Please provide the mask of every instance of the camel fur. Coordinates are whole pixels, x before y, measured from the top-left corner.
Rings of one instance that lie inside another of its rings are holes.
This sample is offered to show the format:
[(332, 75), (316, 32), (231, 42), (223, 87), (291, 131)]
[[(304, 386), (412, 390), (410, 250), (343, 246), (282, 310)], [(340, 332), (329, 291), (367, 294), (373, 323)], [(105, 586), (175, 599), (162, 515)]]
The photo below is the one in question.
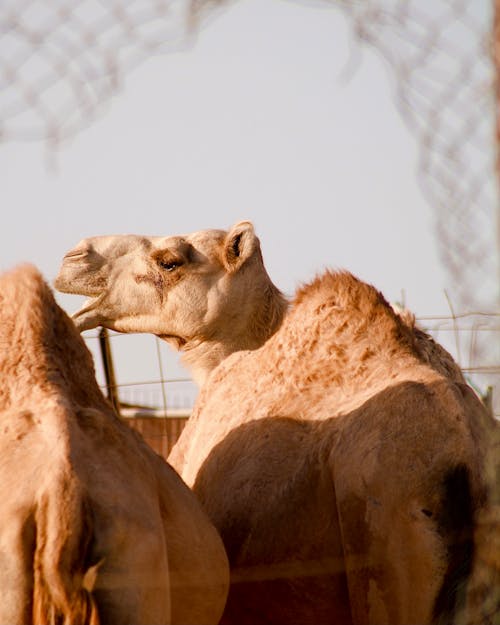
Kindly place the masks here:
[(0, 624), (120, 624), (152, 625), (217, 623), (223, 610), (228, 586), (227, 558), (219, 536), (192, 493), (168, 464), (151, 450), (136, 433), (119, 420), (96, 384), (91, 356), (70, 318), (56, 305), (52, 293), (34, 266), (22, 266), (0, 277), (0, 485), (1, 512), (0, 535)]
[[(259, 246), (250, 224), (236, 224), (228, 233), (217, 234), (218, 262), (199, 260), (199, 241), (212, 237), (204, 231), (179, 238), (186, 244), (181, 269), (169, 266), (167, 278), (161, 278), (162, 265), (155, 260), (177, 249), (176, 238), (149, 238), (149, 249), (130, 246), (130, 241), (120, 237), (86, 239), (77, 246), (78, 259), (70, 251), (55, 284), (63, 290), (89, 295), (92, 299), (76, 317), (125, 331), (149, 331), (158, 335), (176, 334), (179, 346), (188, 345), (194, 336), (221, 343), (217, 351), (225, 357), (191, 362), (205, 381), (188, 424), (168, 459), (195, 492), (222, 536), (231, 566), (231, 589), (221, 623), (224, 625), (341, 623), (345, 625), (454, 623), (455, 616), (467, 608), (467, 586), (475, 561), (477, 518), (487, 509), (488, 493), (483, 462), (488, 439), (495, 425), (449, 353), (405, 316), (395, 313), (378, 290), (346, 272), (326, 272), (298, 291), (287, 315), (279, 290), (267, 288), (280, 319), (257, 338), (252, 329), (257, 323), (246, 324), (246, 337), (238, 348), (238, 336), (260, 296), (244, 285), (268, 283)], [(200, 271), (211, 271), (204, 301), (200, 288), (182, 302), (175, 296), (181, 282), (185, 293)], [(217, 328), (217, 310), (223, 311), (218, 327), (208, 339), (203, 322), (199, 330), (183, 322), (196, 306), (204, 320), (209, 309), (212, 328)], [(147, 287), (137, 281), (137, 267), (146, 268), (154, 278)], [(151, 311), (147, 324), (130, 321), (140, 308)], [(231, 272), (223, 262), (232, 249), (239, 263)], [(247, 247), (240, 250), (233, 233), (244, 231)], [(234, 309), (236, 336), (231, 336), (232, 318), (225, 313)], [(103, 258), (92, 265), (92, 254)], [(225, 288), (211, 288), (221, 280)]]

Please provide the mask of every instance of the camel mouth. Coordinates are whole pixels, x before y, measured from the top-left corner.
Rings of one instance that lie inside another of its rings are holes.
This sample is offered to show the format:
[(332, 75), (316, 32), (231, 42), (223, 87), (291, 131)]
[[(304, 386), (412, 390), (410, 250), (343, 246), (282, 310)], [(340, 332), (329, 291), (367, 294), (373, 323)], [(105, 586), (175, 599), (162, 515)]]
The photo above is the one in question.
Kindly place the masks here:
[(80, 332), (91, 329), (103, 324), (104, 319), (100, 314), (98, 308), (101, 298), (99, 297), (91, 297), (86, 299), (82, 307), (72, 315), (72, 319), (75, 325)]

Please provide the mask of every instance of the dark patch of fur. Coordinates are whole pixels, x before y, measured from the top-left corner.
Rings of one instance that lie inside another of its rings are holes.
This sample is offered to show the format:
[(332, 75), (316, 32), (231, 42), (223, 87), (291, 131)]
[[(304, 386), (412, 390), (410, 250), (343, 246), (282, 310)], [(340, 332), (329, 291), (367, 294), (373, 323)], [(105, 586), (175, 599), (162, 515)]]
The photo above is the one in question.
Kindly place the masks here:
[(164, 298), (164, 290), (165, 286), (164, 281), (161, 276), (159, 272), (151, 271), (145, 274), (135, 274), (134, 279), (137, 284), (144, 283), (148, 283), (152, 285), (155, 289), (158, 298), (160, 303), (162, 303)]
[(434, 605), (434, 620), (441, 625), (452, 624), (456, 613), (463, 606), (465, 599), (465, 585), (471, 573), (474, 551), (473, 533), (474, 529), (474, 509), (470, 485), (470, 478), (468, 469), (465, 465), (461, 464), (448, 471), (443, 480), (443, 496), (442, 505), (437, 517), (438, 531), (447, 540), (448, 564), (443, 583)]

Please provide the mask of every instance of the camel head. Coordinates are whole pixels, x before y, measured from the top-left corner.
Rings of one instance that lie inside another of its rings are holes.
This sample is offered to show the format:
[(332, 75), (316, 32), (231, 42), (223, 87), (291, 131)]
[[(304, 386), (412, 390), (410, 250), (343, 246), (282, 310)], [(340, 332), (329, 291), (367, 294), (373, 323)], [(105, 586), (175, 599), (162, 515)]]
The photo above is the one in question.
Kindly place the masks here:
[(176, 348), (185, 350), (185, 363), (203, 372), (194, 377), (202, 378), (225, 357), (234, 351), (259, 347), (277, 330), (285, 312), (287, 302), (271, 281), (264, 267), (259, 240), (250, 221), (236, 223), (230, 230), (204, 230), (181, 236), (153, 237), (134, 235), (97, 236), (85, 239), (65, 255), (54, 286), (60, 291), (90, 297), (72, 319), (80, 331), (102, 326), (121, 332), (142, 332), (155, 334), (168, 341)]

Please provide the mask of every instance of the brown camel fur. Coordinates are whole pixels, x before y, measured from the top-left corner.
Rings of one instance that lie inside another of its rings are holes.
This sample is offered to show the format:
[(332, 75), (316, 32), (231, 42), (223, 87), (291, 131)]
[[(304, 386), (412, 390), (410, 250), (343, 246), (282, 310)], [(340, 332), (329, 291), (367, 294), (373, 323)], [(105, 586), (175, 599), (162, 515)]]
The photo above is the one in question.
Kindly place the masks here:
[(157, 455), (135, 433), (117, 418), (95, 382), (92, 358), (70, 319), (56, 304), (49, 289), (36, 269), (26, 265), (0, 277), (0, 458), (0, 498), (2, 502), (0, 530), (0, 624), (66, 624), (103, 623), (144, 625), (218, 623), (227, 593), (229, 573), (223, 543), (198, 502), (173, 469)]
[[(222, 624), (240, 625), (295, 623), (401, 625), (454, 622), (454, 616), (466, 606), (465, 585), (474, 565), (474, 523), (486, 505), (487, 493), (482, 460), (493, 421), (446, 350), (392, 309), (377, 290), (346, 272), (326, 273), (298, 291), (291, 310), (284, 318), (284, 306), (273, 307), (281, 312), (282, 323), (269, 326), (268, 339), (249, 350), (255, 318), (247, 327), (246, 343), (237, 351), (237, 337), (227, 338), (233, 326), (225, 313), (220, 317), (220, 330), (213, 332), (227, 358), (205, 369), (206, 380), (192, 415), (169, 459), (197, 494), (223, 538), (231, 566), (231, 586)], [(89, 295), (93, 298), (78, 315), (124, 331), (138, 330), (179, 336), (178, 345), (189, 344), (192, 336), (206, 337), (184, 322), (184, 310), (199, 307), (202, 312), (234, 309), (238, 334), (257, 296), (254, 289), (241, 287), (267, 279), (257, 240), (249, 225), (239, 225), (218, 236), (221, 289), (208, 288), (204, 302), (198, 289), (193, 299), (182, 302), (174, 294), (183, 281), (187, 293), (194, 272), (203, 271), (205, 261), (192, 262), (199, 239), (207, 239), (207, 230), (180, 239), (187, 244), (181, 273), (175, 265), (164, 280), (157, 258), (170, 255), (174, 238), (151, 238), (139, 253), (124, 236), (86, 239), (65, 260), (56, 284), (64, 290)], [(152, 311), (147, 324), (133, 323), (140, 301), (144, 311)], [(239, 264), (232, 272), (224, 270), (224, 259), (233, 249)], [(137, 256), (150, 277), (148, 285), (137, 279)], [(234, 241), (234, 232), (244, 230), (247, 253)], [(267, 290), (278, 304), (280, 292)], [(212, 327), (217, 326), (215, 313), (210, 315)]]
[(377, 291), (346, 273), (327, 274), (299, 293), (292, 310), (280, 329), (259, 351), (234, 353), (217, 368), (201, 392), (194, 413), (169, 459), (198, 495), (224, 539), (232, 570), (232, 584), (223, 623), (252, 623), (251, 609), (256, 606), (262, 622), (340, 623), (451, 623), (464, 600), (463, 587), (472, 568), (474, 519), (485, 499), (483, 459), (488, 429), (493, 427), (486, 411), (443, 349), (420, 331), (414, 332), (396, 316)]
[(454, 621), (454, 625), (497, 625), (500, 621), (500, 432), (498, 426), (491, 434), (484, 464), (486, 471), (489, 493), (489, 505), (480, 510), (476, 520), (473, 567), (467, 585), (466, 600), (457, 612)]

